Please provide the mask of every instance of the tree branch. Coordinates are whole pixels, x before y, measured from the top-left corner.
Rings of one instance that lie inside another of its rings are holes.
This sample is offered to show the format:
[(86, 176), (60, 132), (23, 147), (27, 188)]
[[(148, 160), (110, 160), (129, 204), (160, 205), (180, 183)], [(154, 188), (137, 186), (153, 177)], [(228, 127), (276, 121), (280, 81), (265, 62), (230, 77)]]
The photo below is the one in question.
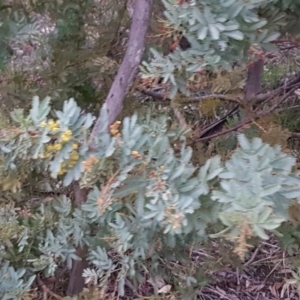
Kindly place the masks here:
[(277, 95), (285, 91), (288, 91), (298, 84), (300, 80), (300, 73), (299, 71), (296, 75), (296, 77), (286, 86), (281, 86), (273, 91), (262, 94), (257, 95), (255, 104), (259, 104), (266, 101), (266, 100), (270, 99), (276, 95)]
[(247, 118), (245, 119), (235, 126), (226, 130), (221, 131), (217, 133), (213, 134), (209, 136), (200, 138), (198, 141), (203, 141), (212, 139), (226, 134), (237, 130), (243, 126), (246, 125), (252, 121), (250, 118)]
[[(238, 98), (222, 94), (209, 94), (211, 95), (206, 95), (192, 98), (192, 99), (186, 101), (189, 103), (196, 103), (205, 100), (213, 99), (217, 99), (224, 100), (232, 102), (239, 102), (239, 100)], [(170, 101), (172, 99), (170, 99), (164, 95), (164, 94), (148, 90), (142, 89), (138, 89), (141, 93), (159, 100), (166, 100)]]
[[(135, 78), (144, 53), (146, 37), (151, 17), (152, 8), (153, 4), (153, 0), (136, 0), (134, 10), (130, 31), (127, 49), (122, 63), (115, 78), (105, 102), (107, 106), (109, 117), (109, 125), (114, 123), (122, 110), (124, 101)], [(93, 137), (97, 135), (100, 129), (100, 119), (98, 118), (93, 129), (92, 133)]]
[[(254, 98), (253, 104), (259, 104), (273, 98), (274, 96), (279, 94), (285, 91), (288, 91), (294, 87), (300, 80), (300, 73), (299, 71), (296, 75), (295, 79), (294, 79), (290, 82), (289, 82), (287, 86), (281, 86), (278, 88), (272, 91), (265, 93), (257, 94)], [(193, 98), (189, 100), (187, 100), (187, 102), (192, 103), (215, 98), (216, 99), (239, 103), (240, 99), (238, 97), (234, 97), (222, 94), (209, 94), (211, 95), (207, 95)], [(144, 94), (159, 100), (171, 100), (162, 93), (159, 93), (154, 91), (143, 89), (138, 89), (140, 92)]]
[[(199, 141), (203, 141), (212, 139), (226, 134), (235, 131), (249, 123), (254, 122), (255, 124), (255, 119), (261, 118), (270, 114), (281, 104), (292, 95), (295, 90), (300, 86), (300, 85), (299, 81), (296, 85), (295, 83), (292, 88), (284, 95), (282, 97), (279, 101), (266, 111), (260, 113), (256, 116), (252, 118), (248, 117), (243, 120), (235, 126), (226, 130), (221, 131), (211, 135), (203, 137), (203, 132), (200, 136)], [(297, 133), (292, 133), (292, 137), (300, 137), (300, 133), (298, 136)], [(208, 132), (206, 130), (204, 133)]]
[(207, 133), (210, 131), (223, 124), (228, 120), (226, 119), (232, 116), (238, 111), (239, 105), (236, 105), (234, 108), (223, 117), (219, 120), (218, 120), (212, 124), (201, 130), (198, 137), (200, 138), (200, 140), (205, 138)]
[(240, 102), (239, 98), (226, 95), (222, 94), (209, 94), (211, 95), (199, 96), (201, 97), (196, 97), (188, 101), (188, 102), (192, 103), (193, 102), (199, 102), (204, 100), (215, 99), (225, 100), (231, 102), (240, 103)]
[(45, 293), (50, 295), (51, 297), (56, 299), (59, 300), (63, 300), (64, 298), (56, 294), (49, 289), (40, 278), (38, 274), (37, 279), (38, 283)]

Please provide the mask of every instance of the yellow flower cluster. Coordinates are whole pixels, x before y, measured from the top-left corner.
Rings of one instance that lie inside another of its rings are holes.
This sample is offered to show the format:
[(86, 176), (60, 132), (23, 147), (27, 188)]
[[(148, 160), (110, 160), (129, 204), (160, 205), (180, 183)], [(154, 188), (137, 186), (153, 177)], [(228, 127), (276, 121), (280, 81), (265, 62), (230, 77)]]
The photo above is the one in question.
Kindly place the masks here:
[[(45, 158), (49, 158), (52, 154), (54, 154), (62, 149), (63, 145), (68, 142), (72, 139), (72, 131), (70, 130), (68, 130), (61, 134), (61, 142), (57, 142), (53, 145), (48, 145), (46, 149), (46, 153), (44, 156)], [(78, 149), (78, 144), (74, 143), (76, 144), (73, 144), (73, 148), (74, 150)]]
[(112, 136), (117, 137), (121, 137), (121, 132), (120, 134), (119, 128), (121, 124), (121, 121), (116, 121), (114, 124), (110, 125), (110, 132)]
[(72, 131), (70, 130), (69, 130), (65, 131), (65, 132), (61, 134), (62, 143), (68, 143), (72, 138)]
[(43, 128), (46, 128), (47, 127), (49, 131), (55, 133), (59, 132), (60, 128), (59, 129), (60, 125), (60, 121), (58, 119), (56, 122), (52, 120), (48, 121), (50, 122), (43, 122), (39, 125)]
[[(55, 121), (51, 120), (48, 122), (43, 122), (39, 125), (43, 128), (47, 128), (50, 132), (54, 133), (58, 133), (60, 130), (60, 122), (59, 120)], [(73, 137), (72, 136), (72, 132), (71, 130), (67, 130), (60, 135), (62, 142), (62, 144), (69, 142)]]
[[(56, 142), (56, 143), (52, 145), (48, 145), (46, 148), (46, 152), (44, 156), (41, 157), (43, 158), (48, 158), (50, 157), (62, 149), (63, 145), (63, 143)], [(77, 150), (79, 146), (77, 145), (79, 144), (75, 143), (72, 146), (73, 150)], [(78, 154), (76, 154), (78, 157), (79, 158)], [(76, 156), (75, 157), (76, 159)]]
[[(73, 138), (73, 135), (71, 130), (65, 130), (67, 131), (61, 133), (60, 135), (60, 139), (57, 139), (55, 143), (47, 146), (46, 149), (45, 154), (40, 156), (42, 158), (48, 158), (60, 151), (66, 143), (70, 142)], [(63, 175), (65, 174), (77, 164), (79, 159), (79, 155), (77, 151), (79, 147), (78, 143), (73, 143), (72, 147), (73, 149), (72, 153), (70, 155), (70, 159), (67, 161), (63, 162), (61, 166), (61, 170), (59, 171), (58, 175)], [(60, 121), (55, 121), (51, 120), (48, 122), (43, 122), (39, 125), (43, 128), (47, 128), (51, 133), (58, 133), (60, 130)]]
[(44, 157), (44, 158), (48, 158), (52, 156), (54, 154), (62, 149), (62, 145), (59, 143), (57, 143), (53, 145), (49, 145), (46, 147), (46, 151)]
[[(63, 175), (65, 174), (76, 165), (79, 159), (79, 154), (75, 151), (73, 151), (70, 155), (70, 159), (66, 162), (62, 163), (61, 167), (63, 168), (59, 171), (58, 175)], [(74, 144), (73, 147), (74, 150), (74, 146), (78, 148), (78, 145), (76, 144)]]
[(91, 172), (94, 165), (98, 163), (99, 161), (99, 159), (94, 156), (91, 156), (88, 161), (83, 161), (84, 167), (84, 171), (87, 172)]

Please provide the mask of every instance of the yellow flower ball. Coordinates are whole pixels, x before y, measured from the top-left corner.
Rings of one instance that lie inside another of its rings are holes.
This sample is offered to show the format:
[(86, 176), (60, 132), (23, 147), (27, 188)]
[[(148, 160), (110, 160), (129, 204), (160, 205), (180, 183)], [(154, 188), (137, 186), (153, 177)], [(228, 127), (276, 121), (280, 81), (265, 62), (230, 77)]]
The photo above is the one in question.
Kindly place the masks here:
[(63, 134), (61, 135), (62, 141), (63, 143), (67, 143), (68, 142), (72, 139), (71, 136), (65, 135), (67, 134)]
[(79, 155), (76, 153), (72, 153), (70, 156), (71, 160), (76, 161), (79, 159)]
[(53, 145), (49, 145), (46, 147), (46, 151), (50, 151), (50, 152), (54, 150), (54, 146)]
[(52, 132), (57, 133), (60, 129), (57, 127), (53, 127), (52, 130)]
[(59, 144), (55, 144), (54, 147), (55, 150), (58, 151), (62, 149), (62, 145), (58, 143)]

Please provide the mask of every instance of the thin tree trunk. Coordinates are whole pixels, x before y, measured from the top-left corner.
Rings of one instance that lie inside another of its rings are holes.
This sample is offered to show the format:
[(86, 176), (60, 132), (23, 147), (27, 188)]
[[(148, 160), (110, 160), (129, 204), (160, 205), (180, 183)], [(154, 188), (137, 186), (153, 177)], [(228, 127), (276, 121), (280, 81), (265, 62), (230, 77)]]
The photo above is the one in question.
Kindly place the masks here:
[(262, 81), (264, 69), (264, 60), (263, 58), (259, 58), (259, 59), (251, 64), (248, 68), (248, 74), (246, 86), (245, 90), (245, 94), (246, 100), (252, 100), (257, 95), (261, 92), (262, 86)]
[[(127, 49), (122, 63), (115, 78), (108, 95), (106, 101), (109, 117), (109, 124), (113, 124), (123, 109), (123, 103), (138, 71), (145, 48), (146, 36), (150, 22), (153, 4), (153, 0), (135, 0), (134, 12), (129, 37)], [(98, 118), (91, 134), (96, 136), (99, 131), (100, 121)]]
[[(122, 110), (124, 101), (127, 94), (134, 81), (136, 75), (144, 52), (145, 46), (146, 36), (152, 13), (153, 0), (136, 0), (134, 8), (127, 49), (122, 63), (112, 85), (106, 100), (109, 118), (109, 125), (115, 122)], [(73, 266), (70, 277), (67, 291), (67, 295), (71, 296), (79, 294), (82, 290), (84, 286), (84, 279), (82, 275), (84, 268), (86, 268), (88, 264), (86, 258), (88, 251), (88, 247), (77, 248), (77, 255), (82, 259), (79, 261), (73, 261)], [(74, 182), (75, 202), (78, 207), (87, 200), (88, 192), (86, 189), (80, 189), (78, 182)], [(92, 137), (98, 135), (100, 128), (100, 120), (98, 118), (92, 131)], [(90, 142), (90, 147), (93, 148), (93, 138)]]
[[(83, 290), (84, 286), (83, 270), (88, 267), (88, 263), (86, 259), (87, 253), (88, 253), (88, 249), (85, 245), (85, 247), (78, 247), (76, 251), (76, 255), (82, 260), (73, 260), (72, 264), (72, 268), (66, 294), (69, 296), (73, 296), (78, 294)], [(79, 207), (85, 202), (86, 202), (89, 190), (87, 189), (80, 189), (80, 185), (77, 181), (73, 183), (73, 187), (75, 199), (75, 204), (78, 208)]]

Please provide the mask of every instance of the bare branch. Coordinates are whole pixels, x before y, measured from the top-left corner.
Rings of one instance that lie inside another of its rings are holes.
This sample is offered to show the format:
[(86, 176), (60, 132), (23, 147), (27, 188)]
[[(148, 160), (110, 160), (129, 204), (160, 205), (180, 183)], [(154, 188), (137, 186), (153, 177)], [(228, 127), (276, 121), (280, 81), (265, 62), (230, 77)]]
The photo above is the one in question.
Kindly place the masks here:
[(277, 95), (285, 91), (288, 91), (298, 84), (300, 80), (300, 72), (297, 72), (295, 78), (290, 82), (289, 82), (287, 86), (281, 86), (273, 91), (262, 94), (257, 95), (255, 99), (256, 99), (255, 104), (259, 104), (266, 101), (266, 100), (271, 99), (276, 95)]
[(150, 90), (142, 89), (136, 89), (142, 93), (155, 99), (162, 100), (171, 100), (164, 95), (164, 94), (156, 92)]
[(239, 98), (226, 95), (222, 94), (209, 94), (211, 95), (207, 95), (194, 98), (188, 101), (188, 102), (192, 103), (193, 102), (199, 102), (204, 100), (215, 99), (225, 100), (231, 102), (240, 103), (240, 99)]
[(271, 113), (277, 108), (278, 108), (280, 104), (281, 104), (289, 97), (293, 94), (296, 89), (297, 91), (297, 89), (300, 85), (300, 83), (296, 84), (295, 85), (292, 89), (290, 89), (286, 94), (282, 96), (282, 98), (270, 108), (267, 112), (261, 114), (263, 115), (267, 115)]
[[(232, 102), (239, 102), (239, 98), (237, 98), (230, 96), (222, 94), (212, 94), (208, 95), (202, 96), (197, 97), (187, 100), (188, 103), (192, 103), (194, 102), (196, 103), (205, 100), (213, 99), (217, 99), (224, 100)], [(139, 89), (140, 92), (144, 94), (159, 100), (166, 100), (170, 101), (172, 99), (170, 99), (163, 94), (149, 90), (144, 90), (146, 89), (141, 90)]]
[(200, 138), (199, 141), (203, 141), (212, 139), (226, 134), (231, 132), (235, 131), (253, 121), (249, 118), (247, 118), (235, 126), (229, 129), (221, 131), (221, 132), (216, 133), (209, 136)]
[(296, 132), (291, 132), (291, 137), (296, 138), (300, 138), (300, 133)]
[(44, 293), (48, 294), (53, 298), (57, 299), (58, 300), (62, 300), (65, 298), (61, 297), (50, 290), (44, 283), (38, 275), (37, 278), (38, 283), (42, 289), (43, 289)]
[[(300, 86), (300, 83), (298, 83), (293, 85), (293, 89), (292, 87), (286, 94), (282, 96), (280, 100), (269, 109), (268, 111), (262, 112), (258, 114), (254, 117), (252, 118), (248, 117), (243, 120), (235, 126), (226, 130), (221, 131), (211, 135), (203, 137), (203, 136), (204, 135), (201, 131), (199, 141), (203, 141), (212, 139), (226, 134), (235, 131), (244, 126), (250, 123), (254, 123), (255, 125), (255, 119), (261, 118), (270, 114), (280, 106), (287, 98), (291, 96), (296, 89)], [(300, 133), (299, 135), (296, 133), (292, 133), (292, 137), (300, 137)], [(204, 133), (208, 131), (207, 129)]]
[[(259, 104), (273, 98), (275, 96), (283, 92), (286, 92), (293, 88), (296, 84), (297, 85), (300, 80), (300, 72), (298, 72), (295, 77), (291, 82), (289, 82), (287, 86), (281, 86), (274, 90), (266, 93), (257, 94), (254, 98), (253, 104)], [(186, 101), (189, 103), (197, 102), (214, 98), (227, 101), (240, 103), (240, 98), (238, 97), (234, 97), (222, 94), (209, 94), (211, 95), (207, 95), (193, 98)], [(159, 100), (166, 100), (170, 101), (170, 100), (167, 96), (162, 93), (159, 93), (154, 91), (142, 89), (138, 89), (140, 92), (144, 94)]]

